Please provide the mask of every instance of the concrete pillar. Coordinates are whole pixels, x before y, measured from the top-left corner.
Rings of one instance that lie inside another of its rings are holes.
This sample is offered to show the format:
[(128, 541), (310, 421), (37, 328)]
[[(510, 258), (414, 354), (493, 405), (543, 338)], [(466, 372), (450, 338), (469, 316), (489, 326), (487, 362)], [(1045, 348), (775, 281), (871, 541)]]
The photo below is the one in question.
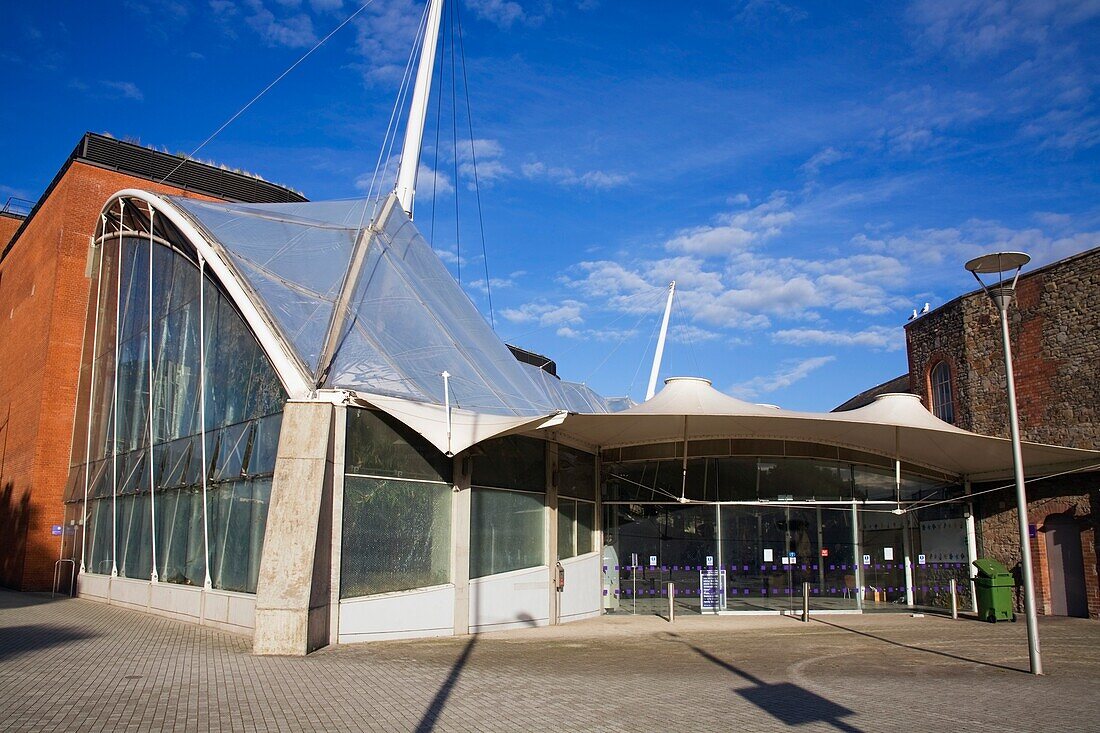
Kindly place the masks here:
[(331, 515), (331, 558), (329, 600), (328, 644), (337, 644), (339, 639), (339, 624), (342, 559), (342, 539), (344, 492), (345, 455), (348, 407), (344, 405), (335, 405), (333, 416), (332, 486)]
[(253, 653), (265, 655), (304, 655), (328, 642), (332, 545), (333, 404), (326, 402), (287, 402), (283, 416), (257, 588)]
[(454, 489), (452, 497), (452, 556), (451, 575), (454, 588), (454, 635), (465, 635), (470, 633), (470, 552), (472, 491), (470, 486), (472, 459), (467, 452), (453, 458), (453, 473)]

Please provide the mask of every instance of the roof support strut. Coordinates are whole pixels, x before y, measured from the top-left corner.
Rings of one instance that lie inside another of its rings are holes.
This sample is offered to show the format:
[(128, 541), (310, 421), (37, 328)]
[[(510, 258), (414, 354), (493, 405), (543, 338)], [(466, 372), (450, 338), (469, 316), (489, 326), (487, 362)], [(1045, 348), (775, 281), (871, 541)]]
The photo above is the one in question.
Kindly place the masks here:
[(412, 97), (401, 156), (396, 188), (396, 193), (406, 214), (412, 219), (416, 180), (420, 157), (424, 127), (429, 99), (438, 39), (443, 0), (431, 0), (418, 69)]

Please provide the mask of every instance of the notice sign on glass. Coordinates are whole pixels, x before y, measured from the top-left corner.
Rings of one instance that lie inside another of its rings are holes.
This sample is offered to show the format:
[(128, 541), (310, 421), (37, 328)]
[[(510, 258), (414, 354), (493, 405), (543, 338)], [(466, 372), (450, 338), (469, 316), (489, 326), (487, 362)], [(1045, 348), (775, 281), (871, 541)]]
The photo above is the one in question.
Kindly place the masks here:
[(700, 608), (702, 612), (726, 610), (726, 571), (722, 569), (705, 569), (700, 571)]

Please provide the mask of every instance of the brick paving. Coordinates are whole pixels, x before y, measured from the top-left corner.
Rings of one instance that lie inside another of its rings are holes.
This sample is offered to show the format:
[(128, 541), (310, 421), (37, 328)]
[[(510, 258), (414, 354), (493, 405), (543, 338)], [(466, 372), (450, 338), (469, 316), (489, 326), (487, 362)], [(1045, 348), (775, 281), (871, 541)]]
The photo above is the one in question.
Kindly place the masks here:
[(1100, 731), (1100, 623), (1084, 619), (1041, 619), (1046, 677), (1028, 676), (1024, 624), (990, 624), (933, 617), (836, 615), (806, 624), (780, 617), (680, 618), (672, 625), (656, 617), (608, 617), (558, 627), (466, 637), (353, 645), (324, 649), (305, 658), (253, 657), (249, 638), (90, 602), (0, 591), (0, 729), (7, 731), (213, 731), (379, 730), (384, 731), (730, 731), (933, 731), (995, 729), (1009, 731)]

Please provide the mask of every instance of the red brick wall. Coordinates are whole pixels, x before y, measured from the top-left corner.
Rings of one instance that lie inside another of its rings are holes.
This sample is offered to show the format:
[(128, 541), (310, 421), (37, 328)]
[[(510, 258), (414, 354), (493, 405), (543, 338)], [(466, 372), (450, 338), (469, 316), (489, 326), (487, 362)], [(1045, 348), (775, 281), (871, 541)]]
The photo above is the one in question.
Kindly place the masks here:
[(5, 247), (21, 224), (23, 220), (22, 218), (5, 215), (0, 215), (0, 252)]
[(26, 590), (50, 589), (60, 539), (51, 535), (51, 525), (64, 522), (63, 492), (68, 471), (89, 281), (85, 276), (89, 241), (104, 202), (114, 193), (127, 187), (167, 193), (184, 193), (178, 189), (74, 161), (51, 192), (0, 265), (0, 393), (0, 585)]

